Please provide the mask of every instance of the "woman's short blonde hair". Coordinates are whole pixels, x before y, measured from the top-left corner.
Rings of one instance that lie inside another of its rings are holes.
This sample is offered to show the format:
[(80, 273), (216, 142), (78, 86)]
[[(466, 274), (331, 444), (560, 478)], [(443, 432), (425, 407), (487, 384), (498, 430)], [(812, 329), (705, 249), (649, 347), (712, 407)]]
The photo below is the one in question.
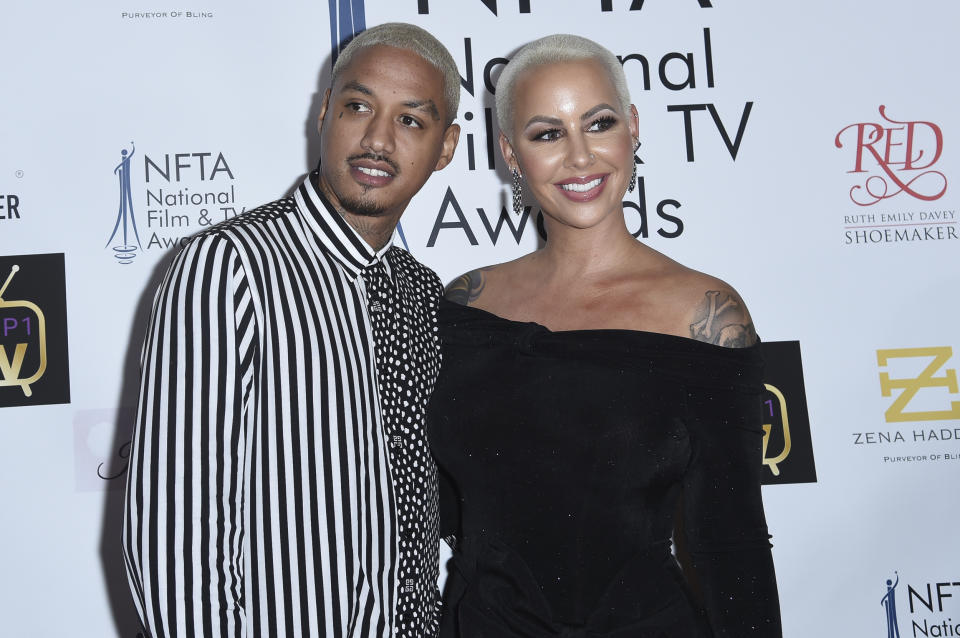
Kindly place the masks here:
[(607, 71), (617, 94), (624, 116), (629, 112), (630, 102), (629, 90), (622, 65), (616, 56), (603, 46), (586, 38), (569, 34), (555, 34), (532, 41), (521, 48), (505, 67), (499, 77), (496, 87), (496, 111), (499, 127), (508, 139), (512, 141), (513, 131), (513, 110), (516, 81), (524, 72), (535, 67), (554, 63), (587, 60), (594, 60), (602, 65)]

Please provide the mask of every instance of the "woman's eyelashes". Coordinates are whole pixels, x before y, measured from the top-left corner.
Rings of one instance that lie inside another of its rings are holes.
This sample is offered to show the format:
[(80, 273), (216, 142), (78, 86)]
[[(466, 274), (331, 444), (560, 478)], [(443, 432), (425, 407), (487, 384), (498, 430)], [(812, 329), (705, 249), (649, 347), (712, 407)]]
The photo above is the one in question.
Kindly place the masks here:
[[(610, 115), (604, 115), (593, 120), (585, 127), (586, 132), (605, 132), (616, 126), (619, 120), (615, 117)], [(550, 129), (534, 131), (530, 137), (531, 141), (538, 142), (542, 142), (553, 141), (559, 139), (565, 134), (565, 130), (561, 128), (550, 128)]]
[(560, 138), (563, 134), (563, 130), (559, 128), (550, 129), (534, 132), (531, 137), (531, 141), (552, 141)]
[(596, 132), (608, 130), (616, 125), (618, 121), (617, 118), (610, 115), (604, 115), (592, 121), (588, 128), (588, 131)]

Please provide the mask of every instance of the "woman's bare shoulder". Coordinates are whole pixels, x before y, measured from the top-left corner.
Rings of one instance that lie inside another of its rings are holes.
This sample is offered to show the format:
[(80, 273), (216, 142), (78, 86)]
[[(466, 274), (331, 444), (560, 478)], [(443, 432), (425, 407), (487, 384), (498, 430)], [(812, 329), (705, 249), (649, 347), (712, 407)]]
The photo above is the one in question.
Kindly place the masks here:
[(677, 274), (678, 283), (673, 301), (682, 312), (689, 331), (689, 338), (725, 347), (747, 347), (753, 345), (758, 339), (748, 308), (740, 295), (730, 284), (716, 277), (687, 268), (685, 272)]
[(462, 305), (474, 305), (485, 292), (489, 292), (488, 287), (492, 280), (496, 288), (496, 282), (501, 279), (508, 279), (511, 275), (524, 260), (524, 256), (515, 260), (498, 264), (489, 265), (469, 271), (452, 280), (445, 289), (445, 297), (449, 300)]
[(497, 267), (493, 265), (472, 270), (461, 275), (450, 282), (445, 289), (445, 298), (455, 303), (468, 306), (473, 302), (477, 300), (482, 293), (486, 285), (487, 272), (488, 273)]

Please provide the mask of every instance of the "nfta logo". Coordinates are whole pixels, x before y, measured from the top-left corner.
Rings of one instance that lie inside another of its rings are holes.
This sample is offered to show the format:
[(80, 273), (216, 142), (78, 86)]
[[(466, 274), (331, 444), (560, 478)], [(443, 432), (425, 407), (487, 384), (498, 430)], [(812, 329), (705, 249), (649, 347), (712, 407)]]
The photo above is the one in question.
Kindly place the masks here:
[[(518, 0), (518, 12), (522, 14), (531, 14), (531, 0)], [(487, 9), (496, 16), (498, 13), (498, 4), (497, 0), (479, 0)], [(430, 14), (430, 4), (429, 0), (417, 0), (419, 14)], [(614, 9), (613, 0), (600, 0), (600, 7), (602, 12), (612, 12)], [(630, 11), (642, 11), (645, 0), (631, 0), (628, 9)], [(695, 0), (701, 8), (712, 8), (711, 0)], [(626, 1), (622, 3), (626, 6)]]
[(850, 188), (849, 195), (852, 201), (859, 206), (869, 206), (903, 193), (924, 201), (937, 200), (945, 194), (948, 181), (943, 173), (932, 168), (940, 159), (943, 148), (942, 130), (934, 123), (926, 121), (897, 121), (887, 116), (885, 105), (880, 105), (879, 110), (882, 123), (864, 122), (849, 125), (840, 130), (835, 139), (835, 147), (842, 148), (852, 142), (855, 150), (853, 170), (847, 172), (866, 178)]

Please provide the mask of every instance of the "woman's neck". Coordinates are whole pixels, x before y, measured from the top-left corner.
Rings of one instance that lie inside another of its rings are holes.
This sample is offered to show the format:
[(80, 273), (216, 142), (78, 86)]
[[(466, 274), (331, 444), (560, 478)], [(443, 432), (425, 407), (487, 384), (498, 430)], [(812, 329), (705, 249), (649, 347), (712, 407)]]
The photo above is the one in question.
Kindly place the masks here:
[(575, 228), (546, 219), (547, 241), (538, 258), (545, 272), (549, 274), (549, 279), (564, 281), (591, 279), (621, 269), (632, 254), (636, 255), (639, 243), (627, 230), (622, 210), (612, 213), (600, 223), (590, 228)]

